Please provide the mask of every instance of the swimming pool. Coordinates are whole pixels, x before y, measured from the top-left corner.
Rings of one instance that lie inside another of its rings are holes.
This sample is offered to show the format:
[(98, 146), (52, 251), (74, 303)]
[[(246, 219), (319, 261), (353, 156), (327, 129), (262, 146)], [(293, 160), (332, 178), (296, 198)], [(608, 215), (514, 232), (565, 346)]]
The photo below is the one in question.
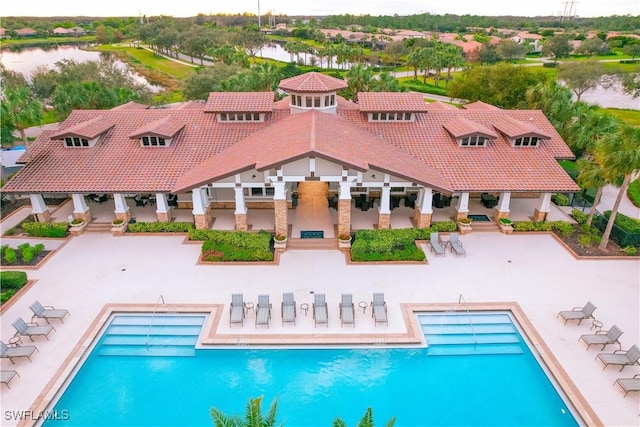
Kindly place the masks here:
[[(192, 336), (205, 319), (201, 316), (187, 316), (189, 325), (173, 325), (171, 316), (156, 316), (154, 330), (149, 334), (149, 316), (115, 316), (54, 407), (58, 411), (67, 410), (69, 420), (47, 421), (45, 425), (85, 426), (92, 425), (126, 426), (211, 425), (210, 408), (215, 407), (228, 414), (243, 414), (247, 399), (263, 395), (265, 413), (272, 399), (279, 398), (278, 420), (288, 426), (330, 426), (334, 417), (341, 417), (350, 425), (355, 425), (368, 406), (372, 407), (376, 422), (382, 425), (395, 415), (397, 426), (450, 425), (577, 425), (576, 421), (515, 327), (491, 318), (477, 318), (471, 330), (464, 316), (451, 314), (436, 318), (418, 314), (418, 320), (430, 345), (426, 348), (314, 348), (274, 349), (235, 348), (229, 349), (195, 349), (189, 338), (174, 340), (175, 336)], [(148, 339), (152, 356), (146, 356)]]

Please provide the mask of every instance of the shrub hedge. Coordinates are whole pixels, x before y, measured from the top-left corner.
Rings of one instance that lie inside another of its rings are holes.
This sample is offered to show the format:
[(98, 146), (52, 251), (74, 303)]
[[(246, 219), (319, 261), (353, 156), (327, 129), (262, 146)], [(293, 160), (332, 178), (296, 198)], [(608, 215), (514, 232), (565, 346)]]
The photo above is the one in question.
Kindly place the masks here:
[(569, 198), (565, 195), (561, 193), (557, 193), (559, 194), (554, 194), (552, 197), (552, 201), (558, 206), (568, 206), (570, 202), (569, 203)]
[(50, 223), (32, 222), (23, 222), (21, 227), (27, 235), (36, 237), (62, 238), (66, 237), (69, 226), (68, 222), (54, 222)]
[(0, 247), (0, 256), (4, 264), (29, 264), (37, 254), (38, 255), (44, 251), (44, 245), (41, 243), (31, 246), (27, 241), (17, 247), (17, 249), (4, 245)]
[(4, 304), (8, 300), (20, 289), (27, 283), (27, 276), (26, 272), (20, 271), (2, 271), (0, 274), (0, 304)]
[(188, 232), (194, 228), (193, 224), (188, 222), (136, 222), (128, 225), (127, 229), (131, 232), (150, 233), (159, 232), (182, 233)]
[(204, 261), (269, 261), (273, 260), (273, 253), (271, 249), (271, 245), (272, 235), (262, 229), (257, 233), (252, 233), (237, 231), (201, 230), (190, 229), (189, 232), (191, 240), (204, 240), (202, 248), (202, 257)]
[(627, 192), (628, 197), (634, 206), (639, 207), (640, 207), (640, 178), (639, 178), (630, 183), (628, 187)]
[[(619, 212), (618, 212), (615, 218), (614, 225), (611, 232), (611, 239), (613, 240), (622, 247), (631, 246), (640, 246), (640, 220), (629, 217)], [(603, 215), (596, 218), (594, 224), (599, 230), (604, 231), (611, 214), (611, 211), (605, 211)]]
[(513, 227), (515, 231), (523, 232), (534, 231), (557, 231), (565, 237), (571, 234), (575, 231), (575, 225), (565, 221), (542, 221), (540, 222), (526, 221), (513, 222)]

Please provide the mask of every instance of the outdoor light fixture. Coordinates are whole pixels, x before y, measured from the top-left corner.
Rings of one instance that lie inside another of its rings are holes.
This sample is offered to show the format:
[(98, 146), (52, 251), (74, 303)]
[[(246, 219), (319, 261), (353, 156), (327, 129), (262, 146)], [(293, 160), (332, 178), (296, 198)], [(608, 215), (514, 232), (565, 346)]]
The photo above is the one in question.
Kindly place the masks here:
[(374, 173), (373, 175), (372, 173), (371, 178), (374, 179), (376, 178)]
[(250, 177), (253, 179), (257, 178), (256, 177), (256, 175), (254, 174)]

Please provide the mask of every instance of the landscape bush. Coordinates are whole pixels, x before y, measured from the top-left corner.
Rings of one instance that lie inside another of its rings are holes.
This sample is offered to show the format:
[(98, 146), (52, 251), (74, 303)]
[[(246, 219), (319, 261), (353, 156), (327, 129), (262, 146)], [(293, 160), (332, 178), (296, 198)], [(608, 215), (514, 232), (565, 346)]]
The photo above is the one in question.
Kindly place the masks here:
[(628, 187), (627, 192), (628, 197), (634, 206), (639, 207), (640, 207), (640, 179), (637, 179), (630, 183)]
[(8, 300), (19, 290), (26, 284), (28, 280), (26, 272), (22, 271), (2, 271), (0, 274), (0, 304), (4, 304)]
[(30, 236), (37, 237), (62, 238), (66, 237), (69, 224), (65, 222), (54, 222), (50, 223), (34, 222), (22, 222), (21, 227), (25, 233)]
[(193, 224), (188, 222), (136, 222), (128, 225), (127, 229), (131, 232), (150, 233), (159, 233), (163, 232), (176, 233), (184, 233), (188, 232), (194, 228)]
[(382, 229), (380, 230), (361, 230), (356, 233), (356, 237), (351, 247), (351, 260), (356, 261), (421, 261), (425, 259), (425, 255), (423, 251), (415, 245), (415, 241), (419, 234), (417, 229)]
[(576, 209), (573, 209), (570, 215), (577, 223), (581, 225), (586, 223), (588, 219), (588, 214), (582, 212)]
[(638, 248), (634, 246), (628, 246), (623, 249), (623, 250), (626, 255), (632, 256), (636, 256), (638, 253)]
[[(624, 231), (628, 233), (640, 233), (640, 220), (630, 217), (618, 212), (615, 219), (614, 224), (621, 228)], [(608, 222), (611, 214), (610, 210), (604, 212), (604, 216)]]
[(204, 240), (202, 247), (202, 259), (205, 261), (269, 261), (273, 260), (273, 253), (271, 249), (271, 245), (272, 235), (262, 229), (257, 233), (253, 233), (238, 231), (200, 230), (193, 229), (189, 231), (191, 240)]
[(554, 194), (552, 197), (552, 201), (558, 206), (568, 206), (570, 202), (569, 203), (569, 198), (565, 195), (561, 193), (557, 193), (559, 194)]
[(32, 246), (27, 241), (16, 248), (9, 247), (7, 244), (0, 247), (0, 256), (5, 264), (15, 265), (16, 264), (28, 264), (32, 262), (35, 256), (41, 254), (44, 250), (44, 245), (41, 243)]

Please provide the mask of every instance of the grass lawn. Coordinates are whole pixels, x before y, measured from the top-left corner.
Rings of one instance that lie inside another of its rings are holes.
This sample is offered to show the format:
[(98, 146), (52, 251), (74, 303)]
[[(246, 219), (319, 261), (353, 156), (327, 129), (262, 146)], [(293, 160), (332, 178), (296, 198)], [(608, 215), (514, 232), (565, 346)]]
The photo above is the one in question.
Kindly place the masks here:
[(602, 108), (602, 110), (618, 118), (624, 122), (630, 125), (636, 126), (640, 126), (640, 111), (638, 110), (623, 109), (609, 108)]

